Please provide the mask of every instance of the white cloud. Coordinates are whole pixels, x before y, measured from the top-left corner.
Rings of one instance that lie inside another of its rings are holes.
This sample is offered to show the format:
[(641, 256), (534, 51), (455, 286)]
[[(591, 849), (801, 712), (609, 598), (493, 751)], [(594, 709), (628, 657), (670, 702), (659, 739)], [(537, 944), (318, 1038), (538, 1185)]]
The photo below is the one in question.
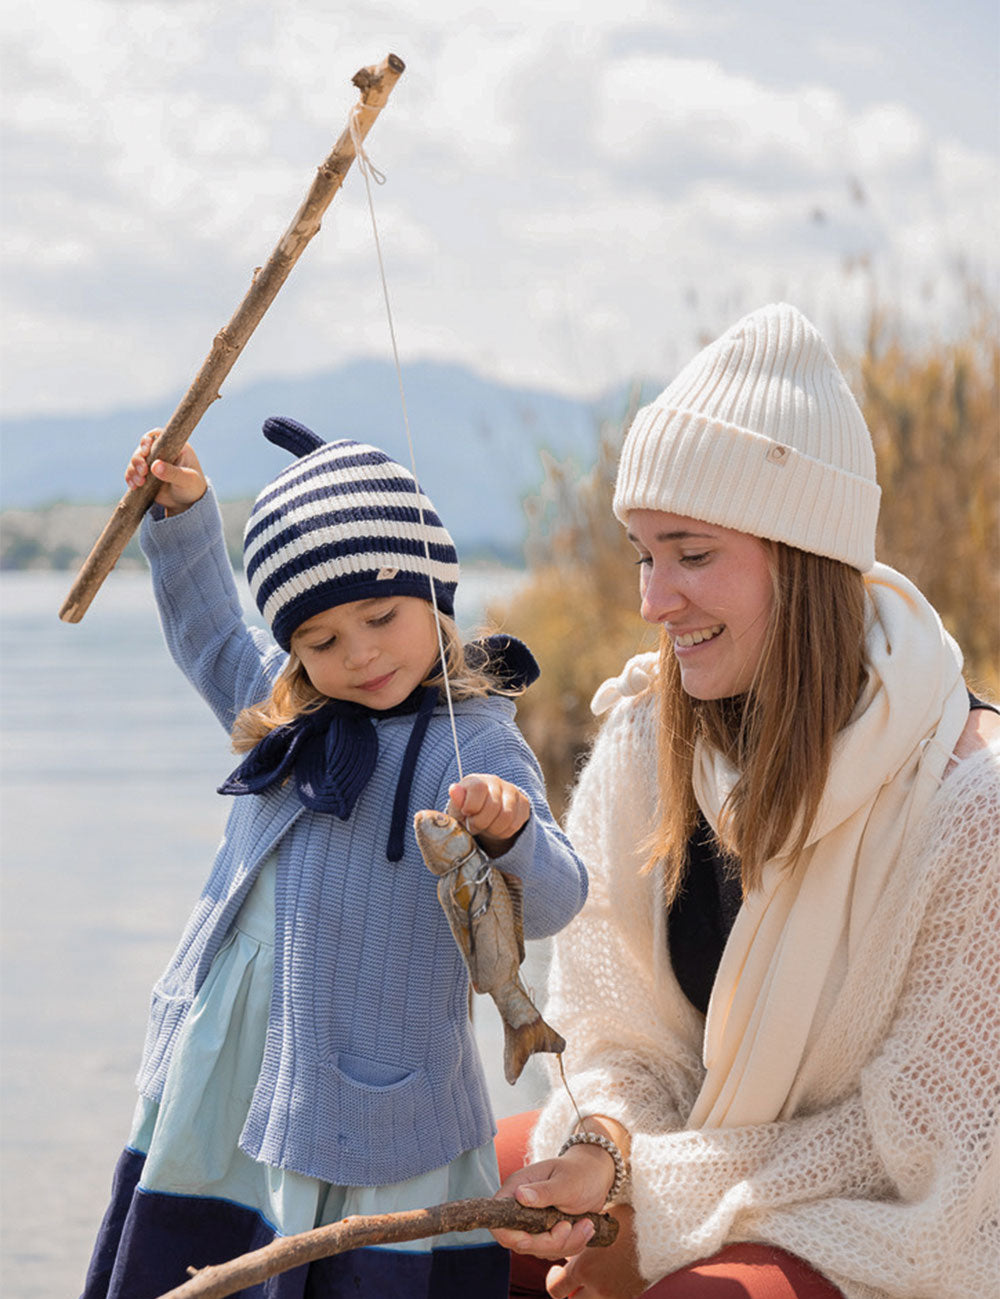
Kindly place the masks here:
[[(393, 49), (409, 64), (368, 144), (389, 182), (375, 196), (401, 345), (406, 355), (462, 360), (508, 378), (579, 390), (645, 371), (661, 373), (687, 350), (696, 330), (728, 324), (726, 315), (780, 292), (837, 315), (837, 284), (852, 311), (856, 289), (844, 280), (843, 260), (867, 252), (897, 284), (942, 275), (961, 253), (995, 275), (996, 159), (940, 131), (925, 85), (909, 101), (851, 95), (829, 68), (884, 65), (886, 48), (834, 49), (817, 33), (824, 63), (773, 72), (763, 27), (758, 50), (727, 45), (740, 11), (688, 3), (511, 0), (502, 8), (452, 0), (383, 0), (360, 9), (313, 0), (219, 0), (44, 0), (5, 17), (5, 389), (9, 409), (103, 407), (183, 387), (287, 224), (355, 102), (352, 73)], [(296, 372), (388, 346), (363, 185), (354, 170), (230, 382), (269, 372)], [(59, 338), (55, 363), (43, 340)]]
[(819, 54), (831, 64), (852, 68), (859, 68), (877, 70), (885, 66), (884, 55), (869, 41), (844, 39), (827, 33), (821, 33), (816, 40), (816, 48)]
[(745, 76), (732, 75), (713, 60), (646, 56), (623, 60), (607, 68), (601, 84), (602, 118), (598, 139), (609, 154), (621, 153), (648, 163), (674, 145), (690, 151), (703, 151), (707, 157), (740, 165), (766, 160), (777, 151), (811, 170), (823, 166), (822, 154), (816, 150), (817, 135), (836, 126), (843, 112), (835, 95), (818, 87), (776, 91)]
[(929, 143), (926, 129), (914, 114), (896, 104), (877, 104), (865, 110), (850, 123), (850, 141), (855, 157), (866, 170), (875, 171), (881, 168), (893, 168), (910, 162), (925, 152)]

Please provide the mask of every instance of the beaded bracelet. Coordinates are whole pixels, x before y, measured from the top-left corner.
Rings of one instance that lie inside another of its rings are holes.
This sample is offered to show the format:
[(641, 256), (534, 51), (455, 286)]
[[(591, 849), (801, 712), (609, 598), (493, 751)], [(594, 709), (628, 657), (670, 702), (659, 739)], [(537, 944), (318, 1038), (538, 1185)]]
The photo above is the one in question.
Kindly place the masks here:
[(573, 1146), (579, 1144), (588, 1144), (597, 1145), (611, 1155), (614, 1162), (615, 1176), (607, 1196), (607, 1201), (613, 1201), (623, 1189), (628, 1177), (628, 1171), (623, 1157), (618, 1147), (609, 1137), (593, 1132), (579, 1132), (571, 1135), (563, 1144), (558, 1153), (560, 1157)]

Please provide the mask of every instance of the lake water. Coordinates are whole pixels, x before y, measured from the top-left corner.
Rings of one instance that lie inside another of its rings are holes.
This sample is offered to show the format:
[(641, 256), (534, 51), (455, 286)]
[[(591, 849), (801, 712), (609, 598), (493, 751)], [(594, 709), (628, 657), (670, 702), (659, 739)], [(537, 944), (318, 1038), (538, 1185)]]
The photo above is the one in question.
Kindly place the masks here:
[[(0, 1290), (19, 1299), (70, 1299), (78, 1293), (109, 1190), (111, 1171), (128, 1131), (149, 989), (169, 956), (213, 857), (228, 807), (213, 790), (235, 763), (225, 735), (169, 659), (163, 647), (145, 573), (113, 573), (80, 625), (62, 624), (56, 614), (71, 584), (71, 574), (0, 574), (0, 722), (3, 738), (0, 790), (0, 926), (0, 1069), (3, 1073), (0, 1142)], [(477, 997), (476, 1024), (498, 1116), (535, 1105), (543, 1087), (533, 1062), (514, 1089), (504, 1082), (500, 1065), (501, 1026), (491, 1001)], [(465, 571), (456, 612), (463, 627), (474, 626), (486, 601), (512, 593), (521, 577), (514, 571)], [(545, 945), (531, 944), (525, 976), (536, 987), (544, 976)]]

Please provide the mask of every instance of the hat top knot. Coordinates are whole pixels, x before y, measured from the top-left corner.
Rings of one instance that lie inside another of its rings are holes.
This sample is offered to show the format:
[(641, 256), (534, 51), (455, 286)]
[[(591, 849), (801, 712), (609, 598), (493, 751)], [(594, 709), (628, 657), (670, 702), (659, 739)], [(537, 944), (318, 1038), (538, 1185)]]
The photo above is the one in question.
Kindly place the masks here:
[(268, 441), (290, 452), (299, 459), (325, 445), (324, 440), (307, 427), (288, 417), (276, 416), (267, 418), (263, 425), (263, 434)]

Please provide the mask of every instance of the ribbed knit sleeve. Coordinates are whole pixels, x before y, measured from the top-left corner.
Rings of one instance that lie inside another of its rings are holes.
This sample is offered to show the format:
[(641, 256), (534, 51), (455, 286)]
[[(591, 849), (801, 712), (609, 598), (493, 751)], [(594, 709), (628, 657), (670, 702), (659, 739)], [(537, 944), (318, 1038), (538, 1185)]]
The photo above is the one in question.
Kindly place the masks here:
[[(530, 940), (549, 937), (564, 927), (579, 911), (587, 896), (587, 874), (569, 839), (555, 821), (548, 806), (543, 778), (537, 759), (520, 732), (512, 716), (504, 716), (512, 708), (507, 701), (496, 699), (488, 704), (494, 719), (478, 728), (462, 747), (463, 771), (497, 775), (520, 788), (528, 796), (532, 810), (528, 821), (507, 852), (492, 861), (496, 868), (519, 879), (523, 887), (524, 936)], [(442, 807), (447, 803), (447, 788), (442, 789)]]
[(211, 708), (228, 733), (240, 709), (265, 697), (286, 657), (263, 631), (245, 626), (240, 600), (224, 543), (221, 518), (212, 487), (186, 511), (168, 518), (155, 505), (144, 518), (139, 540), (152, 568), (153, 587), (165, 639), (174, 660)]

